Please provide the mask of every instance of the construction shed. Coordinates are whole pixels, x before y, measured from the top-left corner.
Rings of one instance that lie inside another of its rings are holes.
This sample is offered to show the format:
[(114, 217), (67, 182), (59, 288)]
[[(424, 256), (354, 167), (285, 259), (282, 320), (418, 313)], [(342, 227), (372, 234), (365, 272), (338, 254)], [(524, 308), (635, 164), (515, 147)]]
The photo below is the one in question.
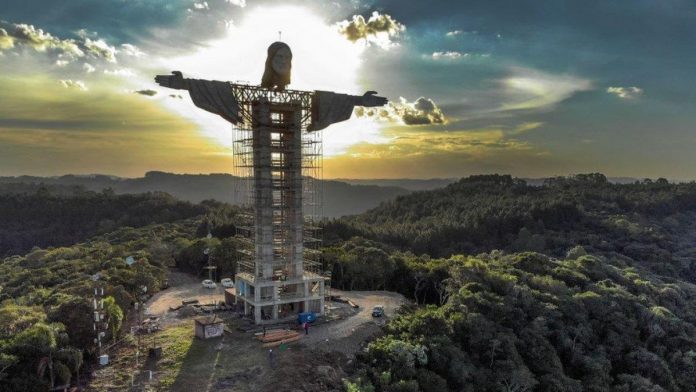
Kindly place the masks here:
[(224, 332), (224, 324), (223, 320), (214, 315), (212, 316), (205, 316), (199, 317), (194, 319), (195, 336), (202, 339), (206, 339), (218, 337), (222, 336)]

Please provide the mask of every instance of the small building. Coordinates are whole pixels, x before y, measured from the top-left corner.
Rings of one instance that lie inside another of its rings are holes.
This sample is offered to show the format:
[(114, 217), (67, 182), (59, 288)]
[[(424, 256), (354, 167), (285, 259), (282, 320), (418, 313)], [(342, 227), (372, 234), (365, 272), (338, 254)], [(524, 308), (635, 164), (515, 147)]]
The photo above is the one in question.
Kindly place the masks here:
[(199, 317), (194, 319), (195, 336), (202, 339), (206, 339), (218, 337), (222, 336), (224, 332), (224, 324), (223, 320), (214, 315), (212, 316), (205, 316)]

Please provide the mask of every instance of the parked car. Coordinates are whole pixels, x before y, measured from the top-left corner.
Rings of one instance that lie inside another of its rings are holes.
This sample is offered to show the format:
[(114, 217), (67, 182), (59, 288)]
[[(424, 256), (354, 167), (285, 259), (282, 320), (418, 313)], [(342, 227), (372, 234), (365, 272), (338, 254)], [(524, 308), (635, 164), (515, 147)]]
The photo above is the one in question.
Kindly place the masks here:
[(374, 307), (372, 311), (372, 316), (375, 317), (380, 317), (384, 316), (384, 308), (382, 305), (378, 305)]
[(217, 287), (216, 283), (211, 280), (210, 280), (207, 279), (202, 282), (203, 287), (213, 289)]
[(225, 278), (220, 281), (221, 285), (226, 288), (233, 288), (235, 287), (234, 282), (231, 278)]

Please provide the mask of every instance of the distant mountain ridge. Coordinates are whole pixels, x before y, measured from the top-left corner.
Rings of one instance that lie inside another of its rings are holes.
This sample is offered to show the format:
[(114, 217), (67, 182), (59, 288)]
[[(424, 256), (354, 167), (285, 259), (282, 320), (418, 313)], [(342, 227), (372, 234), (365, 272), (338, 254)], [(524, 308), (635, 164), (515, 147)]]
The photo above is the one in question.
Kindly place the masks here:
[[(334, 180), (354, 185), (365, 185), (388, 186), (393, 186), (403, 188), (412, 191), (421, 191), (432, 190), (444, 187), (460, 180), (460, 178), (446, 178), (414, 179), (405, 178), (395, 179), (361, 179), (339, 178)], [(607, 179), (610, 183), (621, 184), (627, 184), (634, 183), (641, 180), (633, 177), (608, 177)], [(543, 185), (548, 178), (519, 178), (525, 181), (528, 185), (537, 186)]]
[(412, 191), (431, 190), (444, 187), (459, 180), (458, 178), (447, 178), (417, 179), (410, 179), (406, 178), (398, 179), (353, 179), (339, 178), (334, 180), (354, 185), (366, 185), (379, 186), (383, 187), (388, 186), (403, 188)]
[[(102, 174), (88, 175), (67, 175), (56, 177), (21, 176), (15, 177), (0, 177), (0, 184), (4, 184), (6, 188), (10, 186), (17, 192), (25, 188), (20, 184), (32, 184), (59, 187), (81, 186), (88, 190), (99, 191), (110, 187), (116, 194), (135, 194), (160, 191), (165, 192), (179, 199), (195, 203), (208, 199), (235, 204), (239, 204), (242, 200), (233, 192), (240, 178), (227, 174), (178, 174), (156, 171), (151, 171), (139, 178), (124, 178)], [(322, 183), (323, 191), (323, 216), (331, 218), (361, 213), (377, 206), (383, 202), (408, 193), (409, 190), (396, 186), (356, 185), (325, 179)]]

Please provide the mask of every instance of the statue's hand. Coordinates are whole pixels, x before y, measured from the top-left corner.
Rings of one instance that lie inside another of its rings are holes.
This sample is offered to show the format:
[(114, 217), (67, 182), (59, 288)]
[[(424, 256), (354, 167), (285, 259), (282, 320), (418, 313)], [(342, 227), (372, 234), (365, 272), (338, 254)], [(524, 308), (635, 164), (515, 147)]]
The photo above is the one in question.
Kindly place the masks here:
[(179, 71), (172, 71), (172, 75), (157, 75), (155, 78), (155, 82), (161, 86), (176, 89), (186, 89), (182, 73)]
[(368, 107), (372, 107), (383, 106), (388, 102), (387, 98), (378, 96), (376, 91), (367, 91), (362, 97), (362, 102), (360, 106)]

